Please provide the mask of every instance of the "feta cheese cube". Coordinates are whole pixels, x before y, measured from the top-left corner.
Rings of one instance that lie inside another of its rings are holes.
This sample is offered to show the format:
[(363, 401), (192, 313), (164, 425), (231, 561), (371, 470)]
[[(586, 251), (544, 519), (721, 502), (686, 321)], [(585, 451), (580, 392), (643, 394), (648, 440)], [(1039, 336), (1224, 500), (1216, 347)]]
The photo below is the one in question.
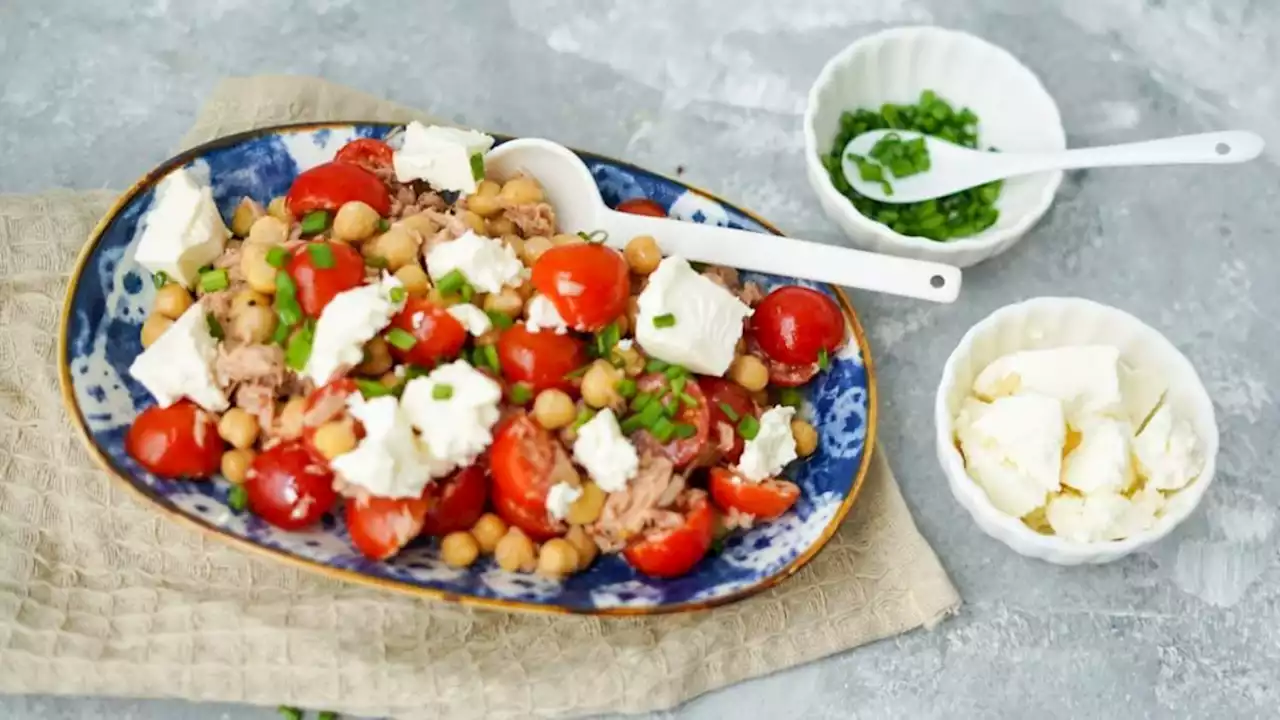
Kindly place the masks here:
[(407, 126), (401, 146), (393, 155), (393, 167), (400, 182), (422, 180), (438, 191), (456, 191), (467, 195), (475, 192), (478, 183), (472, 168), (472, 155), (482, 155), (492, 147), (494, 138), (474, 131), (435, 126), (427, 127), (415, 121)]
[(1187, 421), (1176, 418), (1170, 406), (1166, 404), (1156, 410), (1133, 443), (1138, 473), (1146, 478), (1148, 485), (1158, 490), (1177, 490), (1183, 488), (1200, 474), (1204, 467), (1205, 460), (1195, 432)]
[(404, 388), (401, 401), (410, 422), (421, 434), (428, 453), (439, 465), (433, 474), (438, 477), (457, 468), (471, 465), (492, 442), (492, 428), (499, 419), (499, 403), (502, 397), (501, 385), (462, 360), (438, 367), (427, 375), (410, 380)]
[(967, 398), (956, 422), (956, 430), (969, 475), (982, 487), (997, 509), (1016, 517), (1022, 517), (1045, 504), (1049, 493), (1059, 490), (1066, 427), (1061, 402), (1043, 395), (1028, 394), (998, 398), (990, 404)]
[(512, 248), (500, 240), (484, 237), (469, 231), (457, 239), (437, 244), (427, 255), (426, 262), (429, 276), (437, 282), (455, 270), (459, 271), (476, 291), (484, 293), (495, 293), (507, 286), (515, 287), (522, 283), (524, 267)]
[(354, 449), (330, 460), (331, 467), (345, 481), (364, 489), (374, 496), (392, 498), (420, 498), (430, 480), (447, 472), (427, 451), (425, 446), (415, 434), (396, 398), (389, 396), (377, 397), (366, 401), (358, 392), (348, 397), (348, 407), (353, 417), (362, 423), (366, 434)]
[(980, 399), (989, 400), (1021, 393), (1034, 393), (1056, 399), (1063, 403), (1067, 424), (1080, 431), (1088, 422), (1089, 418), (1100, 415), (1118, 417), (1124, 417), (1124, 405), (1120, 387), (1119, 351), (1116, 347), (1099, 345), (1066, 347), (1018, 352), (1003, 356), (984, 369), (974, 382), (973, 391)]
[(1082, 497), (1071, 495), (1055, 495), (1049, 502), (1045, 511), (1046, 519), (1056, 535), (1076, 542), (1085, 543), (1105, 541), (1117, 538), (1117, 528), (1130, 508), (1130, 501), (1119, 493), (1101, 492)]
[(572, 505), (583, 493), (582, 489), (562, 481), (557, 483), (550, 488), (546, 500), (546, 507), (550, 516), (557, 520), (564, 520), (567, 516)]
[[(662, 261), (639, 296), (635, 338), (648, 355), (705, 375), (723, 376), (735, 356), (736, 346), (743, 332), (743, 320), (753, 312), (728, 290), (695, 271), (684, 259), (672, 256)], [(655, 325), (655, 318), (673, 317), (674, 323), (661, 321)]]
[(777, 476), (785, 466), (797, 458), (796, 446), (790, 425), (796, 409), (788, 406), (775, 406), (762, 414), (759, 420), (759, 429), (755, 437), (745, 443), (736, 471), (748, 481), (757, 482)]
[(381, 282), (352, 288), (333, 297), (325, 307), (316, 325), (311, 352), (303, 372), (318, 386), (326, 384), (338, 373), (359, 364), (363, 357), (363, 346), (390, 323), (391, 318), (405, 305), (403, 299), (396, 301), (391, 298), (393, 289), (403, 287), (398, 279), (385, 275)]
[(470, 303), (462, 303), (448, 307), (447, 312), (456, 319), (470, 334), (477, 337), (483, 335), (492, 329), (492, 321), (484, 311)]
[(612, 410), (605, 408), (578, 429), (573, 448), (574, 459), (584, 468), (600, 488), (606, 492), (618, 492), (625, 489), (629, 481), (635, 477), (639, 468), (639, 457), (635, 447), (623, 434)]
[(215, 380), (213, 366), (217, 353), (217, 341), (210, 333), (207, 312), (201, 303), (194, 303), (158, 339), (133, 361), (129, 369), (130, 374), (153, 396), (160, 407), (168, 407), (184, 396), (209, 411), (218, 412), (225, 410), (229, 405), (227, 397)]
[(552, 329), (557, 334), (565, 334), (568, 329), (567, 323), (559, 313), (553, 302), (545, 296), (539, 294), (531, 298), (525, 307), (526, 321), (526, 328), (531, 332), (538, 332), (543, 329)]
[(135, 250), (135, 260), (154, 274), (162, 272), (174, 281), (188, 288), (193, 287), (198, 279), (200, 268), (211, 263), (222, 254), (229, 234), (214, 202), (211, 189), (198, 183), (189, 171), (180, 168), (169, 175), (157, 186), (154, 203), (144, 218), (144, 228)]
[(1065, 456), (1061, 483), (1086, 494), (1101, 492), (1124, 492), (1133, 484), (1134, 476), (1130, 445), (1131, 429), (1127, 421), (1108, 418), (1098, 418), (1081, 430), (1079, 444)]

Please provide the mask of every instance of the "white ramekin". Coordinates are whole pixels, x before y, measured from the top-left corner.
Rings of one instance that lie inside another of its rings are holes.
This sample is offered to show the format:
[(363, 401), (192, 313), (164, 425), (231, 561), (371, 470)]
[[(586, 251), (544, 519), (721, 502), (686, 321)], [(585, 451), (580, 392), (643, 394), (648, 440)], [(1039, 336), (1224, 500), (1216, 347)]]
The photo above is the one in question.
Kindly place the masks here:
[(996, 224), (976, 236), (944, 242), (902, 235), (862, 215), (836, 189), (821, 161), (837, 135), (841, 113), (862, 108), (877, 109), (884, 103), (915, 103), (926, 88), (958, 107), (970, 107), (979, 117), (979, 143), (1006, 151), (1053, 151), (1066, 149), (1066, 136), (1057, 106), (1036, 76), (1009, 52), (967, 33), (932, 27), (908, 27), (885, 30), (856, 41), (828, 62), (810, 89), (804, 123), (807, 176), (826, 214), (838, 225), (856, 246), (873, 251), (966, 267), (999, 254), (1017, 242), (1049, 208), (1063, 177), (1060, 171), (1007, 180), (997, 203), (1001, 215)]
[[(983, 531), (1019, 553), (1062, 565), (1107, 563), (1160, 540), (1193, 512), (1213, 480), (1219, 439), (1213, 406), (1208, 393), (1188, 359), (1158, 331), (1124, 311), (1084, 299), (1041, 297), (1001, 308), (971, 328), (947, 360), (935, 399), (936, 452), (953, 494)], [(996, 509), (982, 488), (966, 473), (963, 457), (955, 445), (953, 423), (978, 373), (998, 357), (1015, 351), (1101, 343), (1119, 348), (1126, 370), (1121, 377), (1131, 418), (1141, 419), (1167, 389), (1166, 404), (1193, 427), (1204, 453), (1205, 465), (1201, 475), (1171, 497), (1163, 514), (1151, 529), (1118, 541), (1082, 543), (1035, 532), (1023, 522)]]

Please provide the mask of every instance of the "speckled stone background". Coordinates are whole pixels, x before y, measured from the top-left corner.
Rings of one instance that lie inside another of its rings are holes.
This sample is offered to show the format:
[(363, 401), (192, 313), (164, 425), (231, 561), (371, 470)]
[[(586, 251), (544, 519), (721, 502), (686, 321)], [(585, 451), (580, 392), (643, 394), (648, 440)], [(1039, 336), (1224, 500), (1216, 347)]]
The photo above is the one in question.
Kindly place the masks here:
[[(826, 59), (857, 36), (889, 25), (931, 23), (974, 31), (1008, 48), (1038, 72), (1059, 101), (1072, 145), (1096, 144), (1238, 126), (1262, 133), (1272, 146), (1261, 160), (1236, 168), (1097, 171), (1069, 177), (1050, 216), (1016, 249), (967, 273), (962, 301), (947, 308), (860, 294), (854, 300), (871, 334), (882, 390), (881, 435), (923, 532), (934, 545), (966, 600), (961, 615), (932, 632), (920, 632), (704, 697), (669, 715), (682, 718), (1015, 717), (1274, 717), (1280, 704), (1280, 585), (1276, 526), (1280, 487), (1275, 388), (1279, 383), (1280, 237), (1280, 4), (1271, 0), (726, 0), (457, 0), (453, 2), (325, 0), (152, 0), (132, 3), (65, 0), (0, 0), (0, 192), (122, 187), (167, 156), (219, 76), (289, 72), (319, 75), (480, 127), (548, 137), (673, 173), (760, 212), (794, 235), (839, 242), (804, 182), (800, 118), (808, 85)], [(1223, 437), (1218, 480), (1194, 518), (1153, 550), (1101, 568), (1060, 568), (1021, 558), (979, 532), (947, 492), (930, 443), (932, 392), (943, 361), (966, 327), (1002, 304), (1041, 294), (1076, 294), (1123, 307), (1162, 329), (1193, 360), (1214, 396)], [(16, 720), (79, 718), (269, 718), (272, 712), (227, 705), (0, 697), (0, 717)]]

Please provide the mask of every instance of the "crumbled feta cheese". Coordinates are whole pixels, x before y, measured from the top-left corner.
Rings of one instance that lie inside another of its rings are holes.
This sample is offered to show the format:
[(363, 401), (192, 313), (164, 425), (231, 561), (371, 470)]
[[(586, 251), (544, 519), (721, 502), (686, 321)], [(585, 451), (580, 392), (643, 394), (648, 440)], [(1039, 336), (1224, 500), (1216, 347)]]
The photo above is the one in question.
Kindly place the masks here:
[(391, 297), (393, 289), (403, 287), (398, 279), (385, 275), (381, 282), (358, 287), (336, 294), (325, 307), (316, 325), (311, 352), (303, 372), (318, 386), (328, 383), (336, 373), (359, 364), (363, 357), (363, 346), (389, 324), (392, 317), (403, 307), (404, 300), (394, 301)]
[(1104, 541), (1115, 539), (1119, 524), (1129, 510), (1130, 501), (1118, 493), (1100, 492), (1081, 497), (1072, 495), (1056, 495), (1049, 502), (1045, 511), (1045, 517), (1056, 535), (1077, 542), (1084, 543)]
[(526, 318), (526, 328), (531, 332), (537, 332), (543, 329), (552, 329), (558, 334), (565, 334), (568, 328), (566, 322), (560, 314), (552, 301), (543, 295), (536, 295), (528, 301), (525, 308)]
[(470, 303), (461, 303), (448, 307), (447, 312), (457, 320), (473, 336), (480, 336), (492, 330), (492, 321), (484, 311)]
[(1119, 376), (1119, 351), (1116, 347), (1096, 345), (1066, 347), (1018, 352), (1003, 356), (984, 369), (974, 382), (973, 391), (980, 399), (989, 400), (1021, 393), (1034, 393), (1062, 401), (1068, 426), (1081, 430), (1091, 418), (1099, 415), (1123, 417), (1124, 409)]
[(1158, 490), (1177, 490), (1184, 487), (1202, 472), (1205, 460), (1194, 431), (1188, 421), (1177, 419), (1169, 405), (1165, 403), (1154, 413), (1133, 443), (1139, 473), (1147, 478), (1147, 484)]
[(471, 166), (472, 155), (485, 153), (493, 146), (494, 138), (474, 131), (435, 126), (427, 127), (415, 121), (407, 125), (400, 148), (393, 154), (393, 166), (398, 180), (403, 183), (418, 180), (426, 181), (432, 188), (442, 191), (456, 191), (467, 195), (475, 192), (478, 183)]
[(457, 239), (438, 244), (427, 254), (426, 263), (430, 277), (437, 282), (455, 270), (459, 271), (477, 292), (488, 293), (500, 292), (506, 286), (514, 287), (521, 284), (523, 265), (512, 248), (500, 240), (483, 237), (469, 230)]
[(625, 489), (629, 481), (636, 476), (639, 466), (639, 458), (635, 447), (622, 435), (620, 427), (612, 410), (605, 408), (578, 429), (573, 448), (574, 459), (584, 468), (600, 488), (606, 492), (618, 492)]
[(562, 481), (557, 483), (550, 488), (546, 500), (546, 507), (550, 516), (557, 520), (564, 520), (567, 516), (572, 505), (583, 493), (582, 489)]
[(228, 399), (215, 381), (213, 366), (217, 353), (217, 341), (210, 333), (207, 312), (199, 302), (190, 307), (151, 345), (134, 360), (129, 369), (130, 374), (153, 396), (160, 407), (168, 407), (185, 396), (208, 411), (218, 412), (228, 408)]
[[(502, 397), (501, 385), (463, 361), (459, 360), (436, 368), (427, 375), (409, 381), (403, 390), (401, 402), (412, 425), (419, 430), (429, 454), (445, 469), (434, 473), (439, 476), (459, 467), (469, 466), (492, 443), (492, 428), (499, 418), (499, 403)], [(448, 397), (438, 398), (437, 388), (447, 388)]]
[(1086, 494), (1097, 492), (1123, 492), (1132, 485), (1134, 478), (1130, 447), (1131, 429), (1127, 420), (1116, 420), (1109, 418), (1097, 418), (1080, 431), (1080, 443), (1065, 456), (1061, 483)]
[(381, 396), (366, 401), (359, 393), (354, 393), (346, 400), (352, 416), (363, 425), (365, 434), (355, 449), (331, 459), (330, 466), (344, 481), (362, 488), (377, 497), (400, 498), (419, 498), (432, 478), (449, 472), (430, 456), (425, 446), (414, 433), (406, 415), (394, 396)]
[[(638, 316), (636, 321), (635, 338), (648, 355), (670, 363), (678, 364), (698, 373), (721, 377), (727, 370), (735, 355), (736, 346), (743, 332), (743, 320), (753, 312), (727, 289), (695, 271), (684, 259), (673, 256), (665, 259), (649, 277), (647, 285), (638, 298)], [(670, 315), (675, 323), (655, 323), (655, 319)]]
[(144, 228), (135, 251), (135, 260), (154, 274), (160, 272), (187, 288), (193, 287), (198, 279), (200, 268), (211, 263), (222, 254), (229, 234), (214, 202), (211, 189), (196, 182), (192, 174), (184, 169), (177, 169), (157, 186), (154, 203), (144, 218)]
[(616, 343), (615, 348), (622, 351), (626, 351), (631, 350), (634, 346), (634, 341), (629, 338), (622, 338)]
[(785, 466), (797, 458), (796, 444), (790, 426), (791, 420), (795, 413), (795, 408), (786, 406), (775, 406), (762, 414), (759, 420), (759, 429), (755, 437), (745, 443), (737, 468), (738, 473), (748, 481), (759, 482), (778, 475)]
[(997, 509), (1016, 517), (1022, 517), (1045, 504), (1048, 494), (1059, 489), (1062, 459), (1066, 429), (1061, 403), (1050, 397), (1029, 394), (999, 398), (990, 404), (967, 398), (956, 422), (957, 434), (970, 476), (983, 488)]

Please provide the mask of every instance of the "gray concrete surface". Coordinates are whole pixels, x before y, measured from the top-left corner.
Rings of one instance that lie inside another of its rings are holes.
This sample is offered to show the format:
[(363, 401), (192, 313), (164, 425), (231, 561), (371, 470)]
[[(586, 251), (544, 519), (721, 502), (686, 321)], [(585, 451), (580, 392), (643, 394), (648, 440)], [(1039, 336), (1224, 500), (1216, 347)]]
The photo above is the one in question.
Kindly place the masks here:
[[(919, 632), (703, 697), (669, 715), (680, 718), (1229, 717), (1275, 717), (1280, 706), (1280, 581), (1277, 559), (1277, 419), (1280, 222), (1280, 4), (1270, 0), (948, 0), (500, 1), (233, 0), (118, 2), (3, 0), (0, 4), (0, 192), (124, 186), (168, 153), (219, 76), (268, 72), (317, 74), (493, 130), (547, 136), (670, 172), (683, 164), (688, 180), (752, 207), (793, 234), (839, 241), (804, 182), (800, 118), (807, 87), (827, 57), (861, 34), (893, 24), (932, 23), (974, 31), (1010, 49), (1038, 72), (1060, 103), (1072, 144), (1081, 145), (1232, 127), (1254, 128), (1272, 143), (1263, 160), (1237, 168), (1097, 171), (1071, 177), (1046, 220), (1015, 250), (968, 273), (962, 302), (946, 308), (861, 294), (854, 299), (870, 331), (882, 386), (882, 436), (922, 530), (933, 544), (966, 599), (963, 612), (933, 632)], [(1215, 398), (1223, 438), (1218, 480), (1195, 518), (1153, 550), (1101, 568), (1060, 568), (1021, 558), (979, 532), (948, 494), (930, 444), (932, 390), (946, 354), (969, 325), (1002, 304), (1040, 294), (1074, 294), (1121, 306), (1161, 328), (1195, 363)], [(0, 698), (0, 717), (24, 720), (83, 718), (268, 718), (271, 711), (237, 707), (86, 699)]]

